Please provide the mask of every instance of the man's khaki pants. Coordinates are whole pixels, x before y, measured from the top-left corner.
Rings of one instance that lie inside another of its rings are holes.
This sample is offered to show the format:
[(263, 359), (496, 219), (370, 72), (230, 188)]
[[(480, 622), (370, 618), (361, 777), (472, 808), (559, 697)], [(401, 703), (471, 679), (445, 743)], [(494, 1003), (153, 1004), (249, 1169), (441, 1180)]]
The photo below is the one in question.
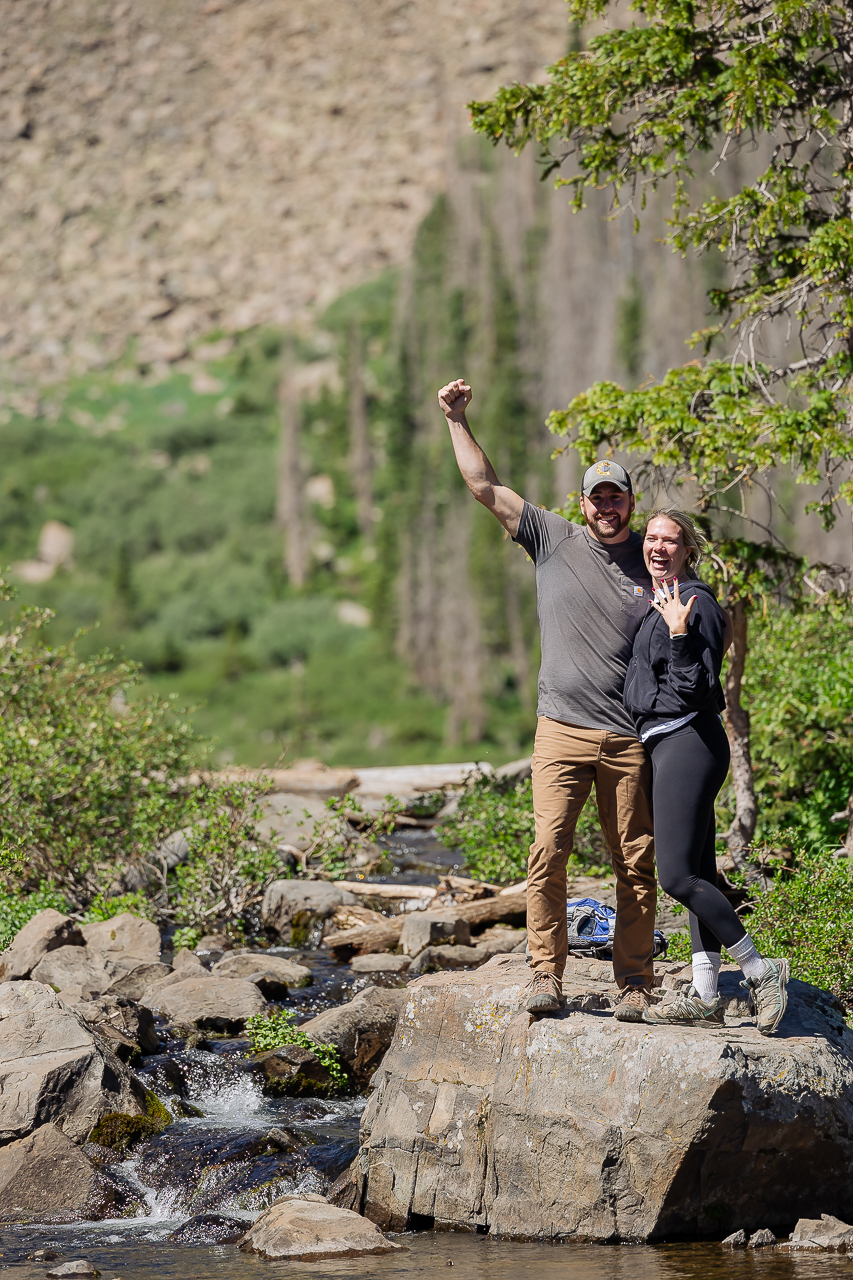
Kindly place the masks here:
[(536, 838), (530, 849), (527, 906), (528, 939), (533, 969), (562, 977), (567, 957), (566, 870), (578, 817), (595, 783), (599, 819), (610, 851), (617, 884), (617, 900), (613, 963), (615, 980), (620, 988), (632, 983), (651, 985), (656, 895), (651, 797), (651, 764), (638, 739), (601, 730), (583, 728), (539, 717), (532, 763), (532, 783)]

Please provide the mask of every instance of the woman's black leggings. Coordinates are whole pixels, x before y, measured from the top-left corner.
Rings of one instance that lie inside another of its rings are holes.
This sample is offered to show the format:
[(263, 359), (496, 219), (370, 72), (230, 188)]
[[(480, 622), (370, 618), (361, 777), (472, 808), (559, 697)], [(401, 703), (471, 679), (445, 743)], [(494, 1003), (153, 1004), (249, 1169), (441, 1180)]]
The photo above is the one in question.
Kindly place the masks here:
[(747, 933), (730, 903), (717, 887), (714, 803), (728, 772), (730, 752), (727, 736), (718, 716), (709, 712), (698, 713), (690, 723), (671, 733), (651, 737), (645, 744), (652, 760), (654, 837), (659, 881), (663, 890), (697, 916), (703, 950), (715, 953), (740, 941)]

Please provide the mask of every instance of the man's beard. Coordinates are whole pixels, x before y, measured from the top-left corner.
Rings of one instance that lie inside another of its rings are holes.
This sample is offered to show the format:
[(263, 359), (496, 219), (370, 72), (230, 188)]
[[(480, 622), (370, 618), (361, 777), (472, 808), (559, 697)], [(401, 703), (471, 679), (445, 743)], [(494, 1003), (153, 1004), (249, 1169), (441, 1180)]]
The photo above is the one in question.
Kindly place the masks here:
[(630, 523), (630, 514), (623, 519), (615, 512), (614, 514), (619, 522), (617, 527), (609, 524), (600, 524), (598, 515), (591, 517), (587, 514), (585, 517), (587, 525), (593, 530), (600, 539), (612, 539), (618, 537)]

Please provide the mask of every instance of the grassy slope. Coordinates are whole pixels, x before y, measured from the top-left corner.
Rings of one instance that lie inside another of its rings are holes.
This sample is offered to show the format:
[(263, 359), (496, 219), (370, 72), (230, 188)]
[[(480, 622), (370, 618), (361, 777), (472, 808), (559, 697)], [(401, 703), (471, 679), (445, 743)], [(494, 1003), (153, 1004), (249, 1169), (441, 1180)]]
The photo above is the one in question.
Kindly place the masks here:
[[(315, 543), (325, 543), (304, 594), (293, 593), (281, 572), (282, 536), (273, 526), (277, 433), (275, 393), (279, 367), (278, 342), (273, 334), (244, 337), (221, 359), (169, 374), (141, 377), (130, 364), (93, 374), (47, 393), (38, 418), (11, 413), (0, 427), (0, 564), (32, 558), (45, 520), (61, 520), (75, 533), (74, 568), (62, 568), (46, 584), (22, 586), (22, 600), (57, 610), (51, 633), (59, 640), (83, 626), (80, 649), (119, 648), (145, 665), (147, 686), (196, 706), (197, 727), (218, 739), (220, 759), (256, 765), (307, 755), (353, 764), (512, 757), (527, 749), (533, 730), (511, 691), (492, 698), (492, 717), (483, 744), (444, 746), (445, 709), (414, 687), (394, 654), (388, 627), (360, 628), (339, 622), (334, 609), (342, 600), (379, 600), (380, 567), (358, 533), (347, 473), (345, 393), (325, 390), (305, 407), (305, 448), (310, 472), (330, 475), (337, 495), (333, 508), (312, 507)], [(378, 389), (385, 380), (390, 281), (373, 284), (350, 304), (367, 316), (371, 381)], [(304, 363), (328, 356), (328, 344), (299, 350)], [(379, 505), (388, 510), (381, 468), (376, 480)], [(384, 412), (379, 392), (370, 399), (373, 417)]]

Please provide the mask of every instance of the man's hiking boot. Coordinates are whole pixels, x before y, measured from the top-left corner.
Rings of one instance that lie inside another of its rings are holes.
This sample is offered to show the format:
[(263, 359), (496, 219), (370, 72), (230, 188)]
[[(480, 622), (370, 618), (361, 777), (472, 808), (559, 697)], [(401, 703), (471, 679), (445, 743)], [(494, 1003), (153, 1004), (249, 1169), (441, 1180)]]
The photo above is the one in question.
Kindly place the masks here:
[(787, 1007), (787, 997), (786, 986), (790, 973), (790, 961), (784, 958), (776, 959), (764, 958), (764, 972), (760, 978), (746, 978), (740, 985), (749, 990), (759, 1032), (766, 1037), (773, 1034), (781, 1021)]
[(653, 1000), (652, 994), (650, 989), (641, 985), (631, 984), (625, 986), (616, 997), (614, 1004), (614, 1016), (617, 1020), (629, 1022), (639, 1022), (643, 1021), (644, 1012), (652, 1006)]
[(552, 974), (543, 971), (535, 972), (527, 987), (527, 993), (526, 1008), (528, 1012), (539, 1014), (556, 1011), (565, 1005), (565, 999), (562, 994), (561, 981)]
[(653, 1025), (703, 1026), (716, 1027), (724, 1026), (725, 1001), (718, 996), (711, 1002), (703, 1001), (692, 984), (684, 991), (680, 991), (672, 1002), (648, 1008), (643, 1012), (642, 1022)]

